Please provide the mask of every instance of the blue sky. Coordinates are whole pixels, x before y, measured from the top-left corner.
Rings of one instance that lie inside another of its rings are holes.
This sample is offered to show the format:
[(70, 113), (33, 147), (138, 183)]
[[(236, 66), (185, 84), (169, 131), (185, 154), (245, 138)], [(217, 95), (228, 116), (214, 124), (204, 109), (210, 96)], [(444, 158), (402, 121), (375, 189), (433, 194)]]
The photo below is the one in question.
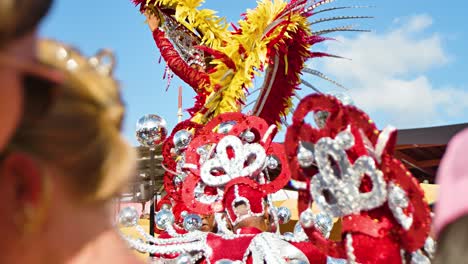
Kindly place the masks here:
[[(339, 0), (333, 5), (372, 5), (377, 7), (370, 9), (348, 11), (347, 14), (374, 15), (375, 19), (359, 23), (362, 27), (372, 29), (373, 33), (332, 35), (339, 40), (316, 48), (347, 56), (352, 61), (341, 61), (321, 59), (310, 64), (343, 83), (356, 103), (370, 114), (381, 127), (389, 123), (402, 128), (468, 122), (468, 61), (468, 33), (462, 20), (468, 7), (466, 2), (458, 0), (448, 2), (416, 0), (370, 1)], [(170, 130), (177, 121), (177, 87), (182, 83), (175, 79), (166, 93), (165, 89), (167, 81), (162, 79), (165, 63), (158, 63), (160, 55), (142, 16), (129, 0), (84, 0), (78, 1), (58, 0), (40, 32), (42, 36), (58, 39), (77, 47), (89, 56), (103, 47), (110, 48), (116, 53), (118, 61), (116, 77), (121, 82), (125, 101), (128, 106), (124, 133), (133, 144), (137, 144), (134, 135), (136, 121), (144, 114), (154, 113), (166, 118)], [(251, 0), (224, 1), (220, 0), (207, 0), (204, 7), (217, 10), (221, 16), (226, 16), (229, 21), (236, 22), (245, 10), (256, 6), (256, 2)], [(191, 107), (194, 93), (184, 85), (184, 108)], [(338, 91), (332, 85), (312, 79), (307, 79), (327, 91)], [(301, 95), (309, 93), (305, 89)]]

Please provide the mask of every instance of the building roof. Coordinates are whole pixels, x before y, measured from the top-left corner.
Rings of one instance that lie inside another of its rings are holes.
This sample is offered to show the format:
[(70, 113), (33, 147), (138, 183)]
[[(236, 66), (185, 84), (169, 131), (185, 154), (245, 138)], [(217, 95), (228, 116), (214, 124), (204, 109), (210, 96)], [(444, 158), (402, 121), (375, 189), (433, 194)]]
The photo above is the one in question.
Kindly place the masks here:
[[(468, 128), (468, 123), (454, 125), (398, 130), (397, 146), (395, 150), (395, 156), (403, 162), (420, 182), (434, 183), (436, 174), (441, 158), (445, 152), (446, 146), (451, 138), (457, 133), (465, 128)], [(159, 193), (163, 192), (163, 176), (165, 171), (161, 164), (162, 160), (161, 147), (158, 147), (152, 151), (153, 155), (153, 160), (151, 160), (150, 149), (146, 147), (136, 147), (139, 156), (137, 177), (135, 181), (129, 185), (126, 192), (130, 197), (131, 193), (134, 201), (147, 201), (151, 197), (151, 193)], [(140, 196), (135, 197), (136, 193)]]
[(464, 124), (459, 124), (443, 126), (398, 130), (397, 146), (395, 150), (395, 156), (403, 162), (420, 181), (428, 181), (430, 184), (434, 182), (437, 170), (441, 159), (446, 149), (447, 144), (453, 136), (465, 128), (468, 128), (468, 123), (462, 123)]

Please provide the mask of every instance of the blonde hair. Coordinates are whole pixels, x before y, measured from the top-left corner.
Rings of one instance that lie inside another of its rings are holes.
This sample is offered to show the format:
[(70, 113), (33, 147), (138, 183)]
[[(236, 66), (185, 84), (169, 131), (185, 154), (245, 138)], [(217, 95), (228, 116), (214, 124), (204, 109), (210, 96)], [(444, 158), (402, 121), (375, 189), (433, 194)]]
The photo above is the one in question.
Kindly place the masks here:
[(125, 184), (135, 168), (136, 156), (134, 149), (125, 141), (120, 131), (121, 124), (124, 113), (124, 108), (116, 81), (111, 77), (112, 65), (103, 64), (100, 57), (85, 58), (75, 50), (57, 42), (49, 40), (42, 40), (39, 45), (39, 57), (43, 62), (61, 70), (65, 73), (66, 81), (55, 89), (57, 92), (50, 108), (40, 120), (31, 120), (23, 122), (12, 141), (11, 148), (29, 153), (60, 170), (67, 177), (65, 181), (78, 198), (89, 200), (107, 200), (117, 193)]
[(31, 32), (35, 29), (37, 25), (48, 12), (52, 4), (52, 0), (0, 0), (0, 47), (6, 45), (11, 41), (22, 36), (27, 33)]

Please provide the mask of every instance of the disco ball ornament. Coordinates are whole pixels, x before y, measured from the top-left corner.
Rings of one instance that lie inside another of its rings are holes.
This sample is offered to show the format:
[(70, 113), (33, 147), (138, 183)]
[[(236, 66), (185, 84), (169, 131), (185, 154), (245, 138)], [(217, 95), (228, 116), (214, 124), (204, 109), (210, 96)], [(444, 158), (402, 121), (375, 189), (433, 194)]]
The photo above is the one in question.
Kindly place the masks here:
[(177, 258), (176, 263), (177, 264), (191, 264), (192, 262), (191, 256), (189, 254), (185, 253), (183, 254), (182, 254)]
[(313, 150), (311, 150), (305, 146), (304, 145), (303, 143), (300, 143), (297, 155), (298, 162), (301, 167), (303, 168), (307, 168), (311, 167), (314, 163), (314, 155)]
[(218, 264), (234, 264), (234, 261), (225, 259), (221, 259), (223, 260), (219, 260), (215, 263)]
[(185, 156), (184, 154), (186, 153), (184, 153), (179, 161), (177, 161), (176, 167), (176, 171), (178, 172), (182, 172), (185, 164)]
[(196, 149), (196, 153), (201, 156), (203, 155), (207, 155), (207, 153), (208, 151), (206, 146), (204, 145), (205, 146), (201, 146)]
[(328, 118), (329, 113), (325, 111), (318, 111), (313, 114), (314, 120), (318, 128), (320, 128), (320, 129), (325, 127), (327, 118)]
[(307, 228), (311, 227), (314, 223), (314, 215), (311, 209), (306, 209), (308, 210), (303, 211), (300, 216), (300, 221), (301, 225)]
[(218, 133), (222, 134), (226, 134), (233, 128), (236, 123), (235, 121), (226, 121), (228, 122), (223, 122), (219, 124), (217, 131)]
[(159, 230), (166, 230), (167, 226), (171, 225), (173, 224), (175, 219), (173, 213), (169, 210), (164, 208), (158, 212), (157, 213), (155, 216), (155, 220), (156, 226)]
[(199, 230), (202, 226), (202, 220), (200, 216), (196, 214), (189, 214), (184, 217), (183, 225), (184, 229), (190, 232), (197, 230)]
[(302, 225), (298, 222), (297, 222), (294, 228), (294, 234), (295, 238), (296, 238), (301, 241), (305, 241), (309, 239), (308, 238), (307, 235), (302, 227)]
[(186, 148), (187, 148), (193, 137), (193, 134), (190, 132), (186, 130), (183, 129), (178, 131), (174, 134), (173, 141), (174, 145), (177, 150), (182, 150)]
[(299, 234), (303, 233), (304, 231), (300, 223), (298, 221), (295, 225), (294, 230), (295, 237), (296, 236)]
[(242, 135), (242, 137), (246, 142), (251, 143), (255, 140), (255, 134), (251, 131), (245, 131)]
[(327, 214), (323, 213), (319, 213), (315, 215), (314, 220), (314, 224), (317, 229), (321, 232), (324, 237), (328, 238), (332, 229), (333, 225), (333, 219)]
[(186, 211), (182, 211), (180, 215), (183, 219), (184, 218), (188, 215), (188, 212)]
[(149, 114), (140, 118), (137, 123), (136, 128), (136, 136), (139, 143), (143, 146), (150, 147), (154, 147), (163, 143), (166, 138), (167, 134), (167, 125), (165, 120), (159, 116), (153, 114)]
[(428, 254), (429, 258), (433, 259), (436, 251), (436, 242), (430, 237), (428, 237), (425, 242), (424, 247), (424, 251)]
[(271, 170), (273, 170), (277, 168), (279, 164), (278, 160), (273, 156), (269, 156), (267, 160), (267, 168)]
[(139, 214), (137, 210), (133, 207), (126, 207), (121, 210), (120, 210), (118, 218), (120, 224), (126, 227), (131, 227), (137, 225), (137, 223), (139, 218)]
[(182, 186), (183, 180), (179, 175), (175, 175), (177, 176), (174, 176), (173, 180), (173, 184), (177, 187), (178, 187)]
[(280, 224), (285, 224), (289, 222), (291, 218), (291, 212), (289, 208), (285, 207), (280, 207), (277, 209), (277, 213), (278, 219)]
[(331, 95), (338, 99), (342, 104), (346, 106), (347, 105), (354, 105), (354, 101), (353, 100), (349, 95), (342, 93), (332, 93), (329, 95)]
[(411, 264), (431, 264), (431, 263), (430, 259), (426, 256), (419, 250), (418, 251), (412, 252), (411, 257)]
[(205, 145), (198, 147), (196, 151), (199, 156), (199, 163), (201, 164), (203, 163), (211, 157), (209, 157), (212, 147), (212, 145), (208, 144), (206, 145)]
[(292, 259), (288, 261), (288, 264), (308, 264), (309, 262), (299, 259)]
[(327, 264), (346, 264), (348, 263), (347, 259), (345, 259), (333, 258), (328, 256), (327, 259)]

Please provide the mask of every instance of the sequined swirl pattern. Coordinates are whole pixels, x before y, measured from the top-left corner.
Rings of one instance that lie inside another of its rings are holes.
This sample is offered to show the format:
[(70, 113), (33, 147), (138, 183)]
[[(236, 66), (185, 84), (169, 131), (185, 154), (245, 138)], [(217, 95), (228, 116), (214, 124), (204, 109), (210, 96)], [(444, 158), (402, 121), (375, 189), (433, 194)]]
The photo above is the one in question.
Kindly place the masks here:
[[(348, 157), (346, 151), (355, 145), (355, 139), (352, 133), (348, 130), (344, 130), (337, 135), (335, 139), (327, 137), (322, 138), (315, 144), (315, 157), (319, 172), (312, 178), (311, 185), (311, 194), (313, 198), (326, 213), (333, 217), (339, 217), (351, 214), (358, 213), (363, 210), (370, 210), (380, 206), (386, 201), (386, 184), (384, 180), (383, 173), (377, 168), (373, 159), (368, 156), (361, 156), (352, 165)], [(371, 191), (363, 193), (359, 190), (362, 180), (366, 174), (369, 178), (372, 185)]]

